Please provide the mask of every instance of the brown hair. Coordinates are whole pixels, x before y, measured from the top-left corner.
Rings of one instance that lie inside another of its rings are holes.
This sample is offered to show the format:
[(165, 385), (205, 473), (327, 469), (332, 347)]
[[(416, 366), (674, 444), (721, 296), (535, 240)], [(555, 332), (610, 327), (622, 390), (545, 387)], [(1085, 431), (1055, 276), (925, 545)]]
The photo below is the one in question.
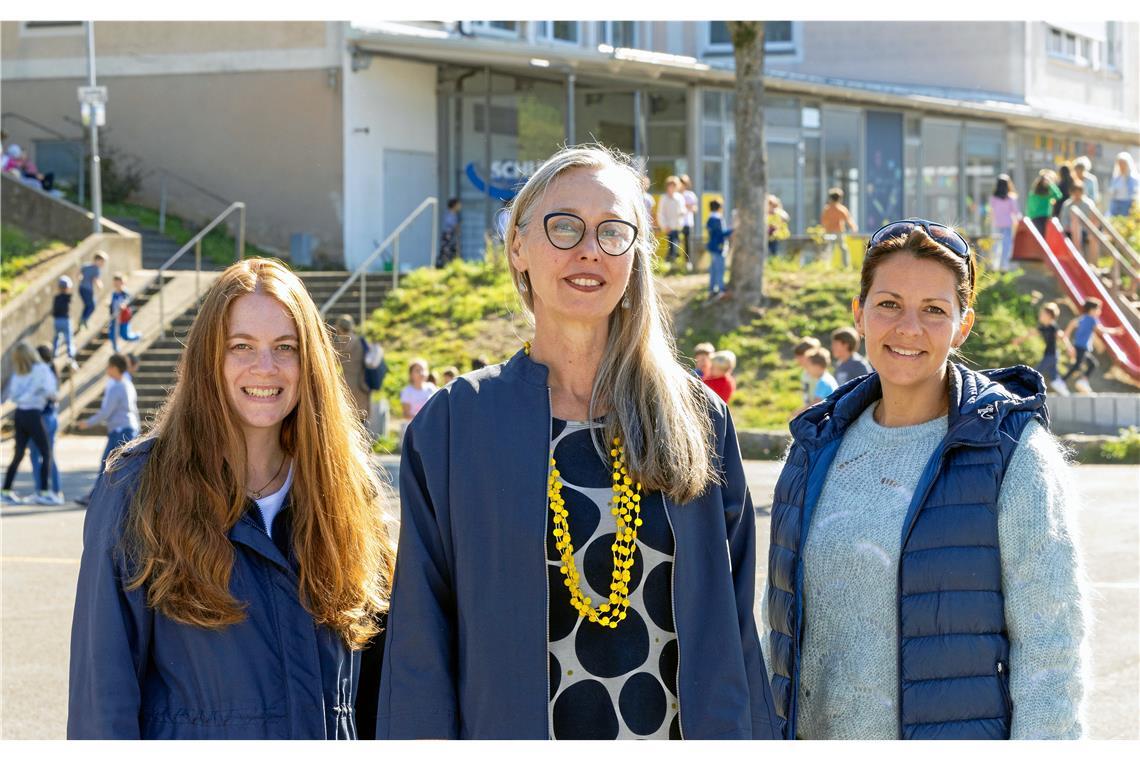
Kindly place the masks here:
[(857, 332), (854, 328), (848, 326), (834, 330), (831, 335), (832, 341), (837, 341), (846, 346), (849, 351), (854, 352), (859, 344), (859, 336)]
[[(365, 432), (352, 407), (347, 387), (339, 375), (339, 360), (318, 310), (301, 281), (276, 259), (251, 258), (229, 266), (208, 291), (187, 338), (175, 386), (146, 439), (154, 442), (131, 502), (122, 548), (135, 569), (127, 590), (145, 587), (148, 605), (179, 623), (217, 630), (245, 619), (241, 603), (229, 592), (235, 552), (227, 533), (248, 509), (245, 442), (237, 416), (227, 398), (223, 372), (229, 310), (238, 298), (254, 292), (273, 297), (291, 316), (297, 328), (300, 369), (297, 406), (283, 421), (280, 445), (294, 461), (292, 545), (299, 562), (299, 598), (316, 623), (335, 629), (350, 647), (359, 648), (379, 631), (378, 615), (387, 609), (395, 554), (381, 514), (382, 485), (372, 467)], [(121, 460), (114, 456), (108, 470), (114, 471)]]
[(806, 354), (806, 360), (811, 364), (826, 369), (830, 364), (830, 352), (826, 349), (822, 347), (818, 347), (810, 350)]
[(114, 353), (108, 359), (108, 366), (116, 368), (119, 372), (124, 373), (128, 371), (129, 364), (124, 354), (118, 353)]
[(1087, 314), (1101, 307), (1103, 302), (1098, 298), (1094, 297), (1091, 297), (1084, 300), (1082, 307), (1082, 313)]
[(976, 271), (973, 248), (968, 251), (969, 261), (934, 241), (921, 227), (915, 226), (908, 235), (888, 238), (867, 251), (862, 268), (859, 300), (861, 305), (865, 303), (877, 269), (885, 260), (900, 252), (908, 253), (918, 259), (934, 260), (950, 270), (956, 276), (956, 292), (960, 308), (964, 312), (972, 306), (975, 295)]
[(798, 357), (803, 355), (815, 348), (821, 347), (820, 341), (814, 337), (808, 336), (800, 340), (794, 347), (794, 355)]

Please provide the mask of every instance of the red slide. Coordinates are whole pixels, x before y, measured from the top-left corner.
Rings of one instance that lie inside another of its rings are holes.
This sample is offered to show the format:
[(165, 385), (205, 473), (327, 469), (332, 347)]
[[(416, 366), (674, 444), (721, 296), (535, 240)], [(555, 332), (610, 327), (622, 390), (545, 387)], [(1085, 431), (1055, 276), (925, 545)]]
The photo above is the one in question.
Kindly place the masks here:
[(1100, 335), (1118, 365), (1134, 379), (1140, 381), (1140, 336), (1125, 318), (1120, 307), (1080, 252), (1064, 234), (1058, 220), (1052, 217), (1048, 223), (1044, 240), (1029, 219), (1023, 218), (1017, 229), (1014, 245), (1013, 260), (1044, 260), (1050, 267), (1078, 312), (1085, 299), (1092, 297), (1099, 298), (1104, 305), (1099, 321), (1108, 328), (1125, 327), (1124, 335)]

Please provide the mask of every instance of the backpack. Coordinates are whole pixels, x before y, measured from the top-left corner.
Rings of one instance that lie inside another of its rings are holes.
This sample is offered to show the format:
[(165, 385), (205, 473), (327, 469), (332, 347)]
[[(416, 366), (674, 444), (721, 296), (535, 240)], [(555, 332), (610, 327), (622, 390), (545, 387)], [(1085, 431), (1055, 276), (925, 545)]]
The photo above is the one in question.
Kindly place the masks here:
[(363, 369), (365, 382), (370, 391), (380, 390), (388, 369), (384, 356), (383, 348), (378, 344), (369, 344), (365, 337), (359, 336), (364, 348)]

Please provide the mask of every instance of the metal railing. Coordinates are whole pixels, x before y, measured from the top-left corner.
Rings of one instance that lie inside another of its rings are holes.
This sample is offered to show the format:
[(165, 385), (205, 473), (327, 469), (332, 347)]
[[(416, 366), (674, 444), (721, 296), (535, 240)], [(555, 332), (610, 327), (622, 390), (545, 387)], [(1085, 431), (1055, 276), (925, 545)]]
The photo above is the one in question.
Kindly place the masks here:
[[(1071, 206), (1071, 212), (1081, 225), (1109, 254), (1112, 260), (1112, 265), (1109, 271), (1109, 290), (1119, 303), (1129, 311), (1134, 318), (1140, 320), (1140, 311), (1133, 301), (1134, 297), (1125, 297), (1125, 292), (1121, 286), (1122, 276), (1122, 269), (1131, 277), (1133, 294), (1136, 289), (1136, 285), (1140, 280), (1138, 269), (1123, 251), (1119, 250), (1110, 235), (1108, 236), (1092, 222), (1082, 209), (1075, 206)], [(1086, 255), (1089, 264), (1095, 271), (1100, 272), (1096, 257)], [(1135, 256), (1135, 252), (1124, 243), (1120, 247)], [(1112, 230), (1112, 225), (1104, 223), (1106, 230)], [(1080, 241), (1074, 240), (1074, 246)]]
[(166, 338), (166, 328), (164, 294), (165, 290), (162, 286), (162, 281), (166, 271), (192, 247), (195, 252), (195, 303), (200, 297), (201, 247), (203, 238), (235, 211), (239, 213), (238, 233), (235, 237), (235, 261), (241, 261), (244, 257), (245, 239), (245, 204), (241, 202), (234, 202), (195, 235), (165, 262), (158, 270), (155, 280), (152, 284), (158, 286), (159, 304), (159, 319), (160, 335)]
[(1090, 208), (1093, 217), (1097, 223), (1116, 243), (1120, 251), (1129, 256), (1137, 267), (1140, 268), (1140, 255), (1129, 244), (1111, 222), (1103, 214), (1095, 205)]
[(224, 205), (230, 205), (230, 201), (165, 168), (160, 168), (156, 171), (160, 177), (159, 222), (158, 228), (160, 233), (165, 233), (168, 189), (169, 180), (174, 180), (198, 192), (203, 195)]
[(366, 304), (367, 270), (372, 264), (388, 247), (392, 245), (392, 287), (397, 289), (399, 280), (399, 242), (400, 236), (410, 224), (414, 222), (425, 209), (432, 208), (432, 230), (430, 246), (430, 263), (434, 268), (436, 256), (436, 246), (438, 218), (438, 198), (430, 196), (420, 203), (356, 269), (322, 306), (320, 310), (322, 317), (326, 317), (328, 312), (359, 277), (361, 282), (359, 304), (359, 320), (362, 325), (366, 318)]

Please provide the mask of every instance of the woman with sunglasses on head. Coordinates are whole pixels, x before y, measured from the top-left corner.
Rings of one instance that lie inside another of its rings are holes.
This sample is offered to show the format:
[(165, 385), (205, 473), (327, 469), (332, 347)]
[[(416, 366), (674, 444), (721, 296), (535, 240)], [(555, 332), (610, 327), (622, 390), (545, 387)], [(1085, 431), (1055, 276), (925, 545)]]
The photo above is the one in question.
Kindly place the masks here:
[(641, 176), (624, 157), (597, 146), (563, 149), (536, 171), (513, 202), (505, 240), (515, 285), (534, 325), (534, 337), (507, 362), (461, 376), (434, 395), (407, 429), (401, 463), (401, 533), (379, 708), (377, 738), (772, 738), (775, 717), (753, 617), (756, 526), (735, 432), (726, 407), (679, 363), (651, 271), (656, 243), (641, 195)]
[(930, 739), (1077, 738), (1083, 735), (1085, 645), (1090, 617), (1076, 537), (1074, 496), (1063, 454), (1049, 432), (1043, 378), (1025, 366), (975, 372), (952, 360), (974, 326), (975, 262), (966, 240), (949, 228), (921, 219), (888, 223), (871, 237), (862, 270), (860, 294), (852, 301), (853, 318), (876, 372), (846, 385), (792, 421), (793, 443), (775, 490), (765, 610), (764, 655), (787, 739)]
[(370, 464), (366, 435), (339, 370), (339, 358), (321, 316), (301, 281), (274, 259), (248, 259), (228, 267), (209, 289), (187, 338), (175, 386), (150, 433), (116, 453), (96, 485), (87, 512), (71, 643), (68, 738), (247, 739), (355, 739), (354, 702), (369, 681), (373, 706), (379, 673), (361, 673), (361, 649), (378, 633), (388, 601), (393, 555), (380, 508), (381, 486)]

